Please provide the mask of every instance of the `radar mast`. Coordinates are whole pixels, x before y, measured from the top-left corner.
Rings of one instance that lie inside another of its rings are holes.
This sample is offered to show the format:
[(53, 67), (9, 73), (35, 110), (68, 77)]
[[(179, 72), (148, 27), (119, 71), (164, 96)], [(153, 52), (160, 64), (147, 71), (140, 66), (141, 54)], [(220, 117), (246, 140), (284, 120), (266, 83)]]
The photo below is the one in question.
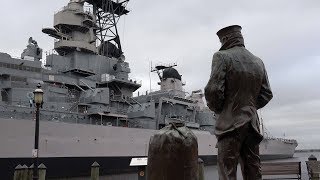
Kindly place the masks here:
[(130, 12), (126, 8), (129, 0), (87, 0), (85, 1), (93, 6), (93, 13), (96, 19), (96, 23), (97, 27), (95, 34), (97, 38), (97, 44), (99, 48), (98, 50), (99, 54), (111, 57), (119, 58), (123, 53), (122, 49), (119, 35), (117, 27), (117, 23), (118, 23), (122, 15), (128, 14)]
[(163, 79), (163, 71), (166, 69), (175, 67), (178, 65), (176, 63), (172, 64), (166, 64), (168, 65), (163, 64), (159, 64), (154, 67), (155, 68), (151, 67), (151, 72), (155, 72), (157, 73), (160, 80), (161, 82)]

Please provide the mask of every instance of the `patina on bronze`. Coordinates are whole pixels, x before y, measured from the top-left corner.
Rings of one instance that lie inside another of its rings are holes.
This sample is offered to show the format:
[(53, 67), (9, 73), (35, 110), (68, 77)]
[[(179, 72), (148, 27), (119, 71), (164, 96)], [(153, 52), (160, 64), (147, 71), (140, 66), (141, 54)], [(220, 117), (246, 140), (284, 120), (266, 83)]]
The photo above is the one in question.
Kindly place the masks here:
[(222, 45), (219, 51), (213, 55), (211, 76), (208, 83), (205, 88), (205, 96), (209, 108), (216, 113), (218, 117), (215, 126), (215, 134), (218, 139), (217, 148), (218, 146), (218, 168), (220, 180), (236, 180), (237, 164), (240, 162), (244, 180), (257, 180), (261, 179), (261, 173), (259, 151), (259, 144), (263, 138), (259, 129), (259, 120), (257, 110), (265, 106), (273, 97), (269, 83), (267, 73), (262, 60), (251, 53), (245, 48), (244, 41), (241, 31), (241, 26), (236, 25), (232, 25), (219, 30), (217, 34)]
[(156, 133), (150, 138), (148, 154), (148, 163), (146, 177), (147, 175), (147, 180), (198, 180), (198, 145), (197, 138), (190, 129), (187, 128), (184, 124), (180, 123), (172, 123), (167, 126), (163, 128)]

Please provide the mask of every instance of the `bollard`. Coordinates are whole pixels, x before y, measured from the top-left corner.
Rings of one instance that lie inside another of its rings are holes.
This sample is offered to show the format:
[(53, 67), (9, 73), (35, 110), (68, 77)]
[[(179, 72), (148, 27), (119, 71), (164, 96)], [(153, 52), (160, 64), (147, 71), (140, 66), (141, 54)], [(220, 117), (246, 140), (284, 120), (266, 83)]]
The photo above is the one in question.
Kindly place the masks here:
[(308, 158), (308, 161), (306, 161), (307, 168), (310, 179), (315, 180), (317, 179), (318, 180), (320, 179), (320, 163), (314, 155), (310, 155)]
[(28, 180), (28, 166), (27, 165), (23, 165), (22, 167), (21, 178), (20, 180)]
[(32, 180), (33, 178), (33, 170), (34, 164), (32, 164), (28, 169), (28, 180)]
[(138, 180), (146, 180), (146, 166), (138, 166)]
[(15, 169), (14, 174), (14, 178), (12, 179), (16, 180), (20, 180), (21, 178), (22, 171), (22, 167), (20, 164), (16, 166)]
[(100, 165), (96, 162), (94, 162), (91, 166), (91, 180), (99, 180), (99, 169)]
[(46, 169), (47, 169), (45, 165), (41, 163), (38, 167), (38, 172), (39, 170), (38, 176), (39, 174), (39, 180), (45, 180), (46, 178)]
[(146, 157), (141, 157), (139, 158), (132, 158), (129, 166), (132, 167), (137, 167), (138, 173), (138, 180), (146, 180), (146, 170), (148, 158)]
[(204, 163), (202, 159), (198, 158), (198, 164), (199, 168), (198, 166), (199, 170), (199, 176), (198, 180), (204, 180)]
[(317, 159), (313, 154), (308, 157), (308, 161), (317, 161)]

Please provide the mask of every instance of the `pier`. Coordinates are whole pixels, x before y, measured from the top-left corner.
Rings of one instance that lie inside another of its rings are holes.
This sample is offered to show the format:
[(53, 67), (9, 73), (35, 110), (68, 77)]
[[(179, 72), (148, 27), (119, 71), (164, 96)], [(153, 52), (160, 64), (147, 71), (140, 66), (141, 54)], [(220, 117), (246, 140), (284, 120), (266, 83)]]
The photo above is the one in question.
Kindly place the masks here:
[[(311, 180), (319, 179), (320, 176), (316, 177), (320, 172), (320, 161), (318, 161), (319, 156), (318, 152), (314, 154), (317, 159), (316, 161), (313, 161), (313, 164), (310, 164), (310, 159), (311, 153), (296, 153), (294, 158), (291, 158), (273, 161), (262, 161), (263, 164), (267, 163), (272, 164), (282, 165), (287, 163), (292, 164), (292, 162), (301, 162), (301, 180)], [(95, 169), (95, 172), (99, 172), (99, 180), (143, 180), (139, 177), (140, 172), (138, 167), (136, 170), (125, 173), (117, 174), (116, 173), (110, 174), (103, 174), (106, 170), (104, 166), (99, 166), (99, 170)], [(204, 166), (203, 169), (204, 174), (202, 180), (208, 180), (213, 179), (218, 177), (218, 170), (216, 165), (212, 165), (208, 166)], [(58, 180), (86, 180), (90, 179), (91, 174), (90, 169), (91, 171), (91, 164), (88, 164), (88, 169), (87, 167), (88, 172), (83, 174), (78, 177), (67, 178), (55, 177), (56, 178), (46, 176), (47, 179)], [(263, 179), (280, 178), (298, 178), (294, 175), (287, 175), (288, 176), (283, 175), (269, 176), (263, 176)], [(240, 165), (238, 168), (238, 179), (241, 180), (242, 178), (240, 172)], [(54, 170), (46, 168), (47, 171), (54, 171)], [(315, 173), (311, 179), (312, 175), (311, 172)], [(22, 167), (20, 164), (20, 168)], [(13, 179), (13, 173), (12, 176)], [(308, 166), (309, 163), (309, 168)]]

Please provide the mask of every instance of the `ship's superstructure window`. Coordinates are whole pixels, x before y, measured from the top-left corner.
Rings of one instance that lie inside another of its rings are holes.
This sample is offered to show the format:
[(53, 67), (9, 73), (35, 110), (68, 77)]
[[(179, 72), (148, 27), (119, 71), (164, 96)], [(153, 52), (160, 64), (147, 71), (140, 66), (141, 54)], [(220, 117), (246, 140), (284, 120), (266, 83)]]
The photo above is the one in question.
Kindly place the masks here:
[(27, 80), (28, 79), (24, 77), (12, 76), (11, 76), (11, 81), (12, 81), (26, 82)]
[(39, 68), (28, 66), (23, 65), (13, 64), (8, 63), (0, 62), (0, 67), (8, 68), (12, 69), (16, 69), (21, 70), (33, 72), (41, 72), (41, 68)]
[(5, 90), (1, 90), (1, 97), (2, 101), (3, 101), (7, 102), (9, 98), (8, 97), (8, 92)]

